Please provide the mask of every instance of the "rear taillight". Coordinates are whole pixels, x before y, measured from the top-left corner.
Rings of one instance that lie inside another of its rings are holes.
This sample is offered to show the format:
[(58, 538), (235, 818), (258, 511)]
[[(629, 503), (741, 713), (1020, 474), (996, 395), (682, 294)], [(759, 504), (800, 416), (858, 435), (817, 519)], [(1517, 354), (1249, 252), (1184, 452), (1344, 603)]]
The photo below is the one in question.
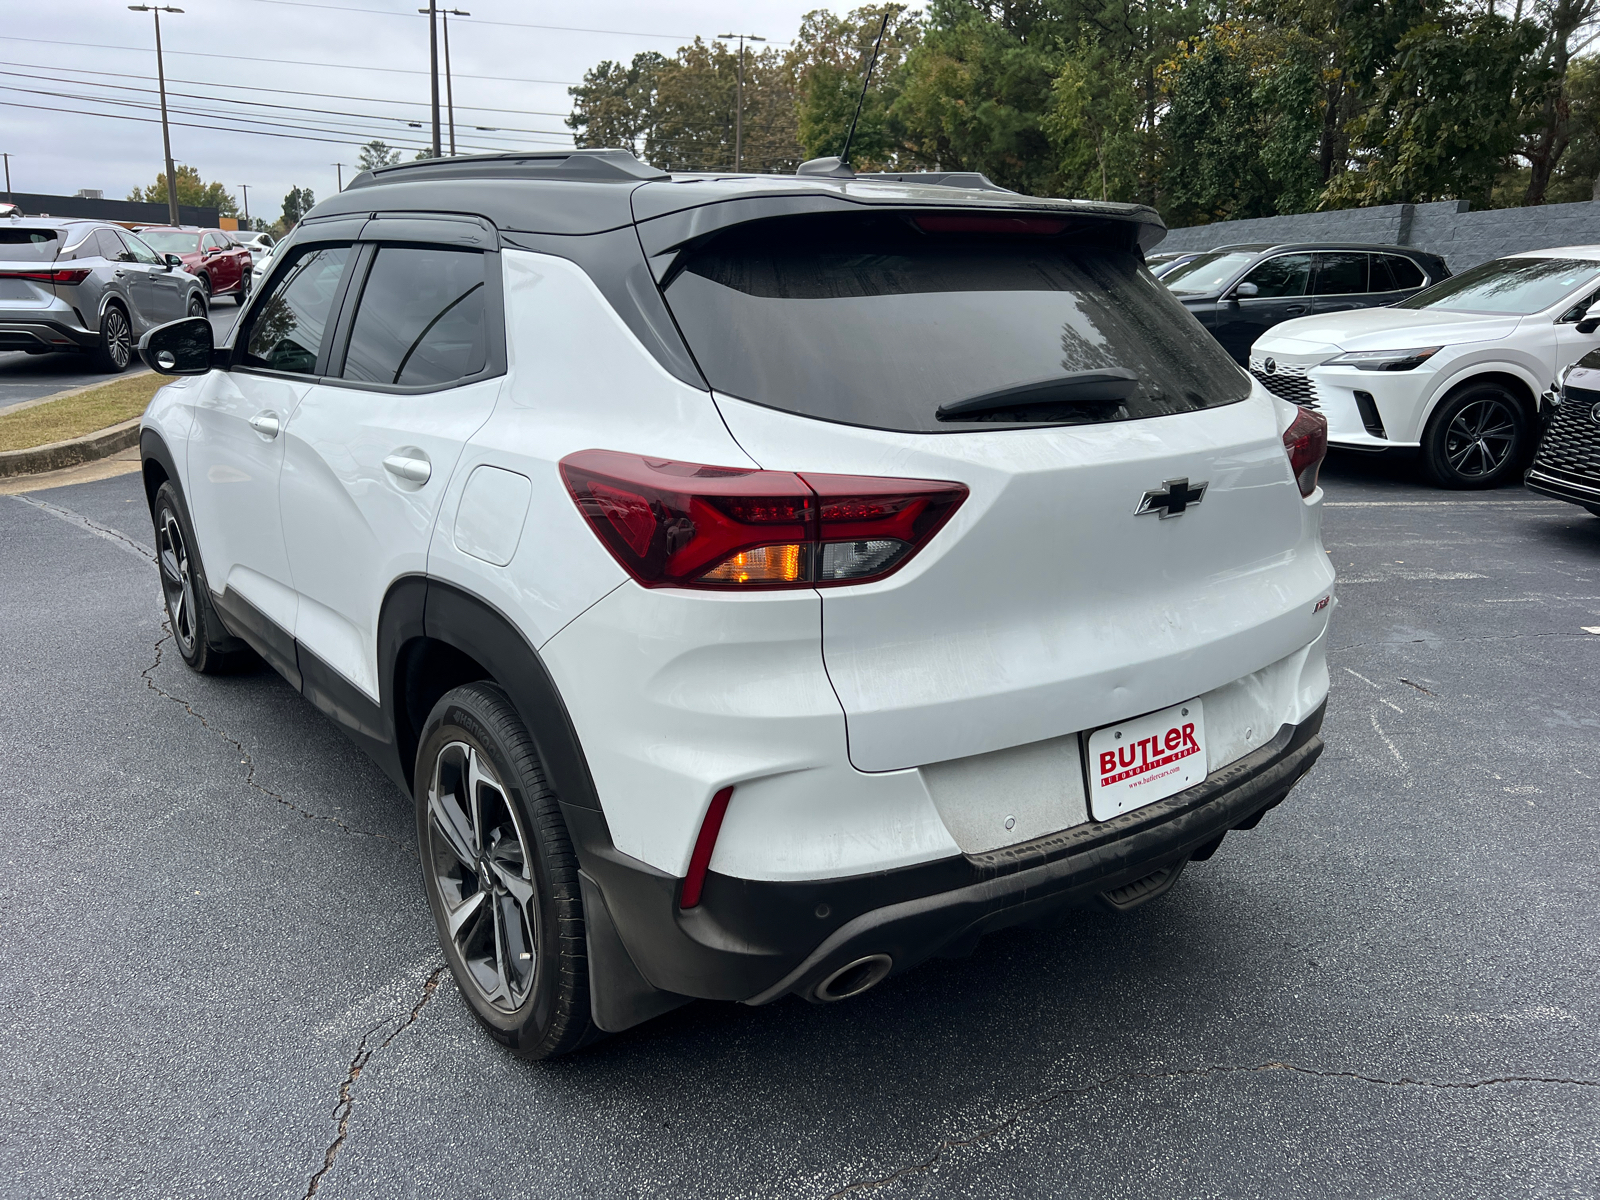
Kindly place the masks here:
[(559, 465), (567, 488), (598, 537), (628, 573), (643, 586), (739, 590), (825, 586), (865, 582), (892, 574), (926, 544), (968, 495), (966, 486), (954, 482), (799, 473), (703, 465), (588, 449), (565, 457)]
[(1283, 443), (1302, 497), (1309, 497), (1316, 489), (1319, 470), (1327, 451), (1327, 420), (1319, 413), (1302, 407), (1283, 436)]
[(77, 268), (79, 269), (47, 269), (23, 271), (0, 271), (0, 277), (21, 278), (36, 282), (67, 284), (81, 284), (91, 273), (90, 269)]

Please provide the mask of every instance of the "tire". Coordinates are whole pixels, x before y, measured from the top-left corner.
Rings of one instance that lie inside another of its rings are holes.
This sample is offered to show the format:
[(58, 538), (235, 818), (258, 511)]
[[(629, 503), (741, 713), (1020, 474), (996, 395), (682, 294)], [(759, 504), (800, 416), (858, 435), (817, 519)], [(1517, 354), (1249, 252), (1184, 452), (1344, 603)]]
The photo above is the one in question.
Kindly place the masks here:
[(116, 304), (107, 305), (101, 316), (98, 342), (90, 352), (90, 359), (93, 369), (105, 373), (122, 373), (133, 359), (133, 340), (131, 327), (125, 311)]
[(211, 603), (210, 594), (187, 514), (172, 483), (166, 482), (158, 490), (152, 512), (156, 538), (158, 568), (172, 636), (183, 659), (192, 670), (202, 674), (232, 673), (257, 661), (252, 650), (225, 631)]
[(198, 294), (191, 297), (187, 312), (187, 317), (207, 317), (207, 306), (204, 298)]
[(202, 294), (208, 306), (212, 299), (212, 287), (210, 278), (208, 274), (201, 273), (198, 277), (201, 287)]
[(546, 781), (531, 738), (505, 693), (491, 683), (474, 683), (450, 691), (437, 702), (421, 733), (414, 787), (419, 851), (427, 895), (446, 960), (463, 997), (493, 1038), (524, 1057), (541, 1060), (568, 1053), (602, 1036), (591, 1020), (585, 931), (577, 861), (554, 793)]
[(1486, 382), (1469, 384), (1446, 398), (1430, 419), (1422, 437), (1422, 465), (1427, 478), (1437, 486), (1455, 489), (1478, 489), (1495, 487), (1518, 478), (1533, 448), (1534, 433), (1530, 417), (1521, 401), (1503, 386)]
[(251, 275), (247, 269), (242, 276), (241, 282), (235, 296), (236, 306), (240, 308), (244, 307), (249, 297), (251, 286)]
[(1584, 504), (1583, 507), (1591, 514), (1600, 518), (1600, 505), (1590, 504)]

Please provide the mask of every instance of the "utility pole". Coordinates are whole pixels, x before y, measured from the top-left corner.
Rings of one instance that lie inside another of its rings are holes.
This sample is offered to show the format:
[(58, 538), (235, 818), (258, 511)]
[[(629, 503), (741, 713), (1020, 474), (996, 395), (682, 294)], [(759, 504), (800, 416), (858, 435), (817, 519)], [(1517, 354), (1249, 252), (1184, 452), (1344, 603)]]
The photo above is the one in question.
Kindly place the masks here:
[(434, 158), (442, 157), (438, 43), (437, 0), (430, 0), (428, 8), (419, 12), (426, 11), (429, 18), (432, 134), (432, 154)]
[(335, 165), (337, 170), (338, 187), (337, 191), (342, 192), (343, 188), (342, 181), (342, 169), (345, 164), (339, 163), (329, 164), (331, 165)]
[(158, 66), (158, 78), (170, 225), (180, 225), (174, 164), (171, 150), (160, 24), (160, 13), (182, 14), (184, 9), (168, 6), (128, 5), (129, 11), (152, 12), (154, 16), (156, 49)]
[(243, 195), (244, 213), (244, 219), (246, 224), (246, 228), (250, 229), (250, 220), (248, 206), (248, 185), (239, 184)]
[[(448, 114), (449, 152), (452, 157), (456, 155), (454, 115), (453, 108), (453, 77), (450, 64), (449, 17), (453, 15), (460, 17), (471, 17), (470, 12), (454, 8), (438, 10), (434, 8), (431, 1), (429, 9), (419, 8), (418, 13), (431, 15), (435, 10), (442, 16), (445, 70), (446, 106)], [(435, 126), (437, 131), (437, 94), (435, 94)], [(435, 93), (437, 93), (437, 83), (435, 83)], [(438, 153), (437, 143), (434, 153)]]
[(716, 36), (724, 38), (738, 38), (739, 42), (736, 75), (736, 107), (735, 172), (742, 170), (742, 105), (744, 52), (746, 40), (753, 42), (764, 42), (768, 39), (753, 34), (725, 33)]
[(9, 163), (10, 153), (4, 153), (0, 158), (4, 158), (4, 168), (6, 195), (8, 203), (12, 201), (12, 191), (9, 170)]

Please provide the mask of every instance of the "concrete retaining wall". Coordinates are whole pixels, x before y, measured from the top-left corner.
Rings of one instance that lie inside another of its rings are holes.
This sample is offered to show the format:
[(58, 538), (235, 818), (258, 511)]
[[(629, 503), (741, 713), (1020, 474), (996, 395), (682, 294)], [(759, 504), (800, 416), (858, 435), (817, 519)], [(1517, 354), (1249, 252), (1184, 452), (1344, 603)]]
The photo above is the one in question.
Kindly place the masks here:
[(1572, 245), (1600, 245), (1600, 200), (1518, 208), (1471, 211), (1466, 200), (1424, 204), (1402, 204), (1215, 223), (1171, 230), (1157, 251), (1204, 249), (1240, 242), (1352, 241), (1411, 246), (1441, 255), (1456, 273), (1484, 261), (1522, 251)]

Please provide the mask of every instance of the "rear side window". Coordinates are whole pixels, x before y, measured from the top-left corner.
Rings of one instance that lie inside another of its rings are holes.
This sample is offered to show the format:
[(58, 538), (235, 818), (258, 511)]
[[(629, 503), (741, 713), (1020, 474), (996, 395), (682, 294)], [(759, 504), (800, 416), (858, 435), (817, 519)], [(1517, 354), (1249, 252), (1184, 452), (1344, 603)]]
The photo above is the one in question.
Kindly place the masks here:
[(132, 254), (125, 246), (116, 233), (103, 228), (95, 233), (95, 248), (102, 257), (112, 261), (134, 261)]
[(0, 261), (23, 262), (49, 262), (54, 260), (63, 243), (63, 235), (58, 231), (46, 228), (0, 228)]
[[(1425, 274), (1413, 260), (1396, 255), (1374, 255), (1374, 279), (1373, 290), (1402, 290), (1420, 288), (1426, 283)], [(1380, 288), (1377, 280), (1381, 269), (1387, 278), (1387, 286)]]
[(485, 320), (485, 261), (482, 253), (454, 249), (386, 246), (379, 247), (359, 298), (342, 375), (348, 381), (394, 386), (435, 386), (452, 383), (485, 370), (487, 359)]
[(1326, 252), (1318, 255), (1315, 291), (1317, 295), (1339, 295), (1362, 294), (1368, 292), (1368, 254), (1356, 252)]
[(1076, 234), (1068, 221), (1027, 219), (1046, 232), (999, 232), (1005, 221), (893, 214), (778, 218), (734, 227), (682, 255), (667, 278), (666, 299), (709, 382), (718, 391), (785, 411), (856, 425), (907, 431), (949, 432), (1007, 424), (1084, 424), (1158, 416), (1232, 403), (1248, 394), (1248, 378), (1166, 288), (1143, 270), (1137, 249), (1090, 240), (1093, 229)]
[(249, 329), (241, 341), (245, 348), (240, 360), (241, 365), (306, 375), (314, 372), (346, 264), (352, 252), (350, 245), (307, 247), (273, 276), (271, 289), (251, 312)]

